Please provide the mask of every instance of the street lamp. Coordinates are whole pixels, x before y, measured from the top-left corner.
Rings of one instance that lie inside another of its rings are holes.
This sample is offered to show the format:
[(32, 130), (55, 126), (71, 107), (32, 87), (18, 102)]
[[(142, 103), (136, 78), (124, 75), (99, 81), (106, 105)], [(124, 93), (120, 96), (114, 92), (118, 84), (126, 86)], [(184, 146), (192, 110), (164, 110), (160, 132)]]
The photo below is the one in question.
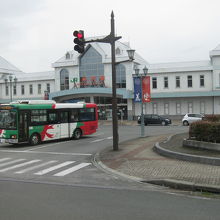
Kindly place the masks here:
[(141, 92), (141, 137), (144, 137), (145, 135), (145, 126), (144, 121), (143, 106), (143, 97), (144, 99), (143, 94), (144, 96), (143, 91), (143, 77), (145, 77), (146, 76), (148, 72), (148, 68), (145, 66), (143, 69), (143, 73), (141, 74), (139, 74), (140, 69), (137, 68), (137, 67), (133, 70), (135, 70), (135, 74), (134, 75), (135, 77), (139, 77), (140, 78)]
[(18, 80), (15, 75), (13, 79), (13, 76), (11, 75), (10, 74), (8, 78), (5, 78), (5, 85), (7, 86), (9, 82), (10, 92), (10, 100), (12, 103), (12, 86), (16, 86)]

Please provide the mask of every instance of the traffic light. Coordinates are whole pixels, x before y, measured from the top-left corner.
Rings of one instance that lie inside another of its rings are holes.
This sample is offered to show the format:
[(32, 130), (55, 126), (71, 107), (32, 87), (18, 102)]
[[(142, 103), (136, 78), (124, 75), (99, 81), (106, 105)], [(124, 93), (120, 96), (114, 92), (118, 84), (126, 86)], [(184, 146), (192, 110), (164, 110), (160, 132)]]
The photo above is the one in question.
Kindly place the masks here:
[(78, 31), (74, 31), (73, 34), (74, 38), (75, 36), (74, 41), (75, 44), (77, 44), (74, 46), (74, 50), (78, 52), (79, 53), (83, 53), (84, 51), (85, 42), (84, 35), (84, 31), (80, 30)]

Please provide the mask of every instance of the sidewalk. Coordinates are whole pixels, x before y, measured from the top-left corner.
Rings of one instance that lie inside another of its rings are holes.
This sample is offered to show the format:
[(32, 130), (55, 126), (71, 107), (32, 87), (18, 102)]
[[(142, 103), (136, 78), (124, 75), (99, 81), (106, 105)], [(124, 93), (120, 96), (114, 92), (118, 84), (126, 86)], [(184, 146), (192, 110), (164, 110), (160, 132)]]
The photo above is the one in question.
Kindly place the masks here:
[[(181, 143), (184, 135), (180, 135), (167, 141), (168, 135), (162, 135), (158, 136), (155, 136), (140, 138), (125, 142), (119, 144), (119, 151), (113, 151), (112, 148), (108, 148), (96, 155), (96, 160), (98, 160), (100, 165), (105, 168), (120, 175), (121, 175), (143, 182), (167, 186), (174, 188), (185, 189), (194, 191), (195, 190), (202, 190), (212, 192), (220, 192), (220, 166), (216, 166), (180, 160), (162, 156), (155, 152), (153, 148), (156, 142), (161, 143), (161, 146), (170, 148), (169, 150), (173, 148), (176, 151), (182, 148)], [(184, 152), (179, 152), (177, 153), (192, 154), (191, 150), (184, 149)]]

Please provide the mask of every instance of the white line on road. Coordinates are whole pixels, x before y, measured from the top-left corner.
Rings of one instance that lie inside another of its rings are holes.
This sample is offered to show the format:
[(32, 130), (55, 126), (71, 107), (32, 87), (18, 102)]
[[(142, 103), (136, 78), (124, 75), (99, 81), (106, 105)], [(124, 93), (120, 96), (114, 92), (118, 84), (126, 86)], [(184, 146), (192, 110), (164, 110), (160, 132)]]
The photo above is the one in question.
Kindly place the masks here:
[(58, 161), (53, 160), (55, 161), (51, 161), (43, 163), (39, 165), (37, 165), (30, 167), (27, 168), (14, 173), (19, 174), (21, 174), (32, 170), (48, 165), (56, 162)]
[(45, 154), (60, 155), (65, 155), (80, 156), (91, 156), (92, 154), (76, 153), (68, 153), (56, 152), (52, 152), (36, 151), (23, 151), (7, 150), (0, 150), (0, 152), (15, 153), (38, 153)]
[(0, 158), (0, 162), (2, 162), (10, 159), (12, 158), (2, 158), (1, 160)]
[(89, 142), (92, 143), (99, 142), (104, 140), (108, 140), (114, 138), (111, 136), (106, 138), (100, 139), (99, 139)]
[(60, 172), (54, 175), (55, 176), (64, 176), (78, 170), (91, 164), (92, 163), (83, 163), (79, 164), (75, 166)]
[(91, 143), (99, 142), (104, 140), (106, 139), (98, 139), (90, 142)]
[(45, 169), (36, 173), (33, 174), (37, 175), (43, 175), (50, 172), (60, 168), (66, 166), (75, 162), (76, 161), (68, 161), (63, 163), (62, 163), (55, 166), (51, 167), (47, 169)]
[(18, 159), (16, 160), (11, 161), (4, 163), (2, 163), (1, 162), (0, 167), (12, 164), (18, 162), (20, 162), (25, 160), (27, 159)]
[(2, 169), (1, 171), (0, 169), (0, 172), (4, 172), (10, 170), (22, 167), (27, 165), (41, 161), (42, 160), (32, 160), (30, 161), (16, 165)]

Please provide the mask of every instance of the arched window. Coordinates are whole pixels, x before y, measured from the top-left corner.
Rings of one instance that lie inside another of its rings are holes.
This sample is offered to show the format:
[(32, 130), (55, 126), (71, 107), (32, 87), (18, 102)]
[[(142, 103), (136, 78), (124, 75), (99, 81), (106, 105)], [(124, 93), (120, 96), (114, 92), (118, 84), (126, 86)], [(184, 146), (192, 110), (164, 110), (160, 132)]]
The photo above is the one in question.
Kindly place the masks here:
[(66, 54), (66, 59), (70, 59), (70, 53), (68, 51)]
[(120, 55), (121, 53), (121, 52), (120, 48), (117, 48), (115, 53), (117, 54), (115, 55)]
[(68, 90), (69, 88), (69, 73), (66, 69), (62, 69), (60, 72), (60, 90)]
[(126, 88), (126, 73), (125, 66), (123, 64), (120, 64), (116, 65), (116, 84), (117, 88)]
[(92, 47), (90, 47), (82, 57), (81, 57), (79, 69), (80, 81), (80, 87), (99, 87), (100, 85), (99, 83), (100, 77), (104, 77), (104, 65), (102, 62), (102, 56)]

